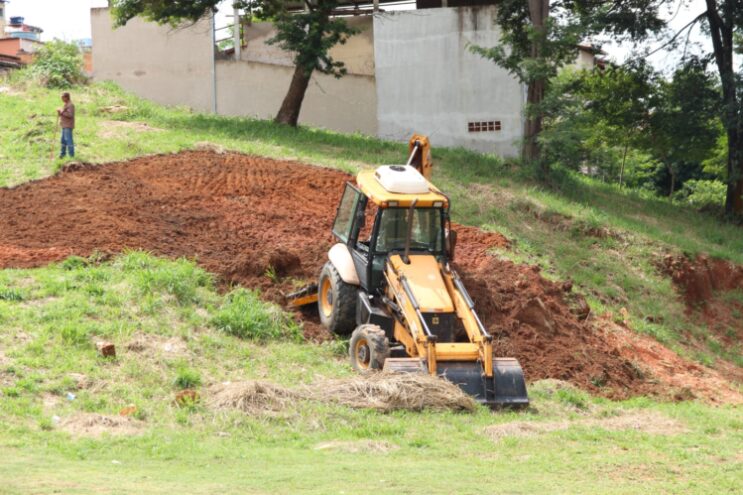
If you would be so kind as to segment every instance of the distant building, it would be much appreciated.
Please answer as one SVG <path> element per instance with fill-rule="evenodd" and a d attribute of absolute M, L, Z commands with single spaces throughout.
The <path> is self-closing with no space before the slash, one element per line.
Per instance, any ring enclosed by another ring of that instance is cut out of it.
<path fill-rule="evenodd" d="M 43 31 L 41 28 L 25 24 L 23 17 L 11 17 L 8 21 L 6 8 L 7 0 L 0 0 L 0 56 L 5 58 L 5 68 L 14 68 L 10 66 L 19 62 L 22 66 L 31 62 L 34 54 L 42 44 L 40 40 L 40 36 Z"/>
<path fill-rule="evenodd" d="M 7 24 L 6 19 L 6 6 L 7 0 L 0 0 L 0 36 L 4 36 L 5 30 Z"/>
<path fill-rule="evenodd" d="M 385 10 L 379 9 L 398 0 L 378 0 L 359 9 L 349 0 L 345 0 L 349 24 L 358 31 L 344 44 L 332 47 L 330 56 L 345 63 L 347 75 L 340 79 L 316 71 L 306 92 L 299 123 L 345 132 L 353 132 L 406 142 L 413 132 L 428 134 L 436 145 L 491 152 L 506 157 L 518 155 L 523 135 L 527 88 L 506 70 L 466 49 L 468 45 L 495 46 L 502 42 L 493 0 L 417 0 L 417 10 Z M 220 41 L 208 19 L 176 29 L 137 18 L 115 30 L 109 9 L 97 8 L 91 11 L 93 42 L 94 79 L 111 80 L 142 97 L 167 105 L 182 105 L 219 114 L 271 118 L 279 108 L 294 72 L 293 55 L 268 42 L 276 33 L 272 22 L 246 22 L 229 56 L 218 49 Z M 576 66 L 592 68 L 601 52 L 593 47 L 576 47 Z"/>
<path fill-rule="evenodd" d="M 20 38 L 8 37 L 0 38 L 0 55 L 3 55 L 17 57 L 23 65 L 31 63 L 33 59 L 33 55 L 43 43 L 38 41 Z"/>
<path fill-rule="evenodd" d="M 25 17 L 11 17 L 5 28 L 5 36 L 26 39 L 34 41 L 41 41 L 40 37 L 43 32 L 41 28 L 31 25 L 25 24 Z"/>

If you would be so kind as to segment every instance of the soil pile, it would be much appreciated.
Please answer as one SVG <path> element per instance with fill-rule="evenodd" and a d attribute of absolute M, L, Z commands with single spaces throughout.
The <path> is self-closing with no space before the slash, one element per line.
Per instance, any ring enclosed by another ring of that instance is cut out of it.
<path fill-rule="evenodd" d="M 661 263 L 661 270 L 670 277 L 683 297 L 687 307 L 687 312 L 692 320 L 707 327 L 717 340 L 727 347 L 738 345 L 743 338 L 743 321 L 740 316 L 743 312 L 743 267 L 728 261 L 701 255 L 694 258 L 683 256 L 666 256 Z M 743 369 L 719 361 L 715 367 L 724 372 L 726 376 L 738 381 L 743 381 Z"/>
<path fill-rule="evenodd" d="M 0 192 L 0 268 L 38 266 L 73 255 L 87 256 L 95 252 L 116 253 L 128 248 L 146 250 L 158 255 L 194 258 L 206 269 L 219 275 L 224 284 L 237 283 L 262 289 L 265 298 L 279 302 L 297 280 L 314 281 L 326 259 L 332 240 L 330 228 L 345 181 L 352 177 L 336 170 L 227 152 L 194 151 L 171 155 L 161 155 L 99 166 L 71 165 L 55 176 Z M 487 254 L 492 247 L 509 245 L 503 236 L 457 225 L 459 236 L 456 265 L 476 303 L 481 318 L 496 338 L 499 354 L 519 358 L 529 380 L 556 378 L 611 397 L 625 397 L 642 393 L 667 394 L 666 386 L 640 374 L 632 361 L 607 339 L 604 331 L 585 321 L 589 310 L 582 299 L 570 293 L 570 284 L 556 284 L 541 277 L 538 268 L 514 264 Z M 305 336 L 315 339 L 328 338 L 327 332 L 305 316 Z"/>
<path fill-rule="evenodd" d="M 699 256 L 693 259 L 682 256 L 666 256 L 662 262 L 662 270 L 671 277 L 673 281 L 683 294 L 687 305 L 693 308 L 701 306 L 714 299 L 716 292 L 743 289 L 743 267 L 722 259 Z"/>

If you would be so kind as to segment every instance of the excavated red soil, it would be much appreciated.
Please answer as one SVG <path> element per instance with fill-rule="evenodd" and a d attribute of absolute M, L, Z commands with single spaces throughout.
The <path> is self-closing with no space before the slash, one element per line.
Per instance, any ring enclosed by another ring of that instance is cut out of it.
<path fill-rule="evenodd" d="M 693 259 L 683 256 L 667 256 L 662 260 L 661 269 L 672 278 L 675 285 L 683 297 L 687 307 L 687 314 L 691 320 L 706 326 L 715 337 L 725 346 L 733 346 L 739 344 L 743 338 L 743 299 L 734 296 L 730 291 L 738 291 L 743 295 L 743 267 L 722 259 L 699 256 Z M 739 382 L 743 382 L 743 369 L 721 361 L 715 366 L 727 376 Z"/>
<path fill-rule="evenodd" d="M 297 280 L 315 280 L 333 240 L 329 232 L 343 183 L 352 177 L 339 171 L 296 163 L 235 154 L 200 151 L 140 158 L 132 161 L 98 166 L 73 165 L 51 178 L 0 191 L 0 268 L 38 266 L 73 255 L 90 256 L 94 251 L 116 253 L 128 248 L 146 250 L 161 256 L 195 258 L 206 269 L 219 275 L 222 282 L 261 288 L 267 298 L 278 302 Z M 500 354 L 519 358 L 529 380 L 555 378 L 570 381 L 584 388 L 616 399 L 639 394 L 675 395 L 674 384 L 642 372 L 625 342 L 619 344 L 607 336 L 607 331 L 583 320 L 589 311 L 581 297 L 570 293 L 570 284 L 558 284 L 543 279 L 535 267 L 514 264 L 487 254 L 489 249 L 509 244 L 504 236 L 458 225 L 459 240 L 456 265 L 476 302 L 481 319 L 497 338 Z M 310 316 L 304 315 L 306 337 L 320 340 L 329 336 Z M 279 279 L 265 275 L 271 266 Z"/>
<path fill-rule="evenodd" d="M 662 262 L 662 268 L 665 273 L 671 276 L 677 287 L 682 291 L 687 305 L 694 308 L 703 306 L 715 297 L 717 292 L 743 289 L 743 266 L 737 265 L 726 260 L 704 256 L 698 256 L 693 259 L 682 256 L 666 256 Z"/>

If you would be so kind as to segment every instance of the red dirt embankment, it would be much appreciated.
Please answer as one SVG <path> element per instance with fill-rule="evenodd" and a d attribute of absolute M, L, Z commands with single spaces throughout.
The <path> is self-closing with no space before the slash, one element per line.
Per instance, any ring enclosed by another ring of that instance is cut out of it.
<path fill-rule="evenodd" d="M 219 275 L 222 282 L 262 288 L 265 298 L 278 301 L 294 279 L 315 280 L 333 240 L 329 231 L 344 182 L 352 177 L 340 171 L 232 153 L 187 152 L 174 155 L 161 155 L 99 166 L 74 165 L 51 178 L 0 191 L 0 268 L 38 266 L 73 255 L 87 256 L 95 251 L 115 253 L 128 248 L 146 250 L 162 256 L 195 258 L 202 267 Z M 579 319 L 575 313 L 585 313 L 585 306 L 570 310 L 570 285 L 550 282 L 541 277 L 536 268 L 499 260 L 486 252 L 493 247 L 507 245 L 507 240 L 500 235 L 458 225 L 457 266 L 477 304 L 480 317 L 496 337 L 501 354 L 519 358 L 529 379 L 558 378 L 609 397 L 621 398 L 644 393 L 671 396 L 677 391 L 638 370 L 644 364 L 640 353 L 634 361 L 625 341 L 620 345 L 607 337 L 607 332 Z M 304 321 L 308 338 L 320 339 L 329 337 L 315 322 Z M 739 399 L 732 390 L 710 394 L 702 387 L 698 394 L 711 400 L 720 395 L 734 401 Z M 270 266 L 277 273 L 278 284 L 265 275 Z"/>
<path fill-rule="evenodd" d="M 687 315 L 690 320 L 706 327 L 709 334 L 728 349 L 734 349 L 743 339 L 743 267 L 726 260 L 699 255 L 693 258 L 685 256 L 666 256 L 660 263 L 661 270 L 670 277 L 686 304 Z M 728 361 L 717 360 L 713 366 L 725 376 L 737 382 L 743 382 L 743 369 Z M 698 336 L 688 335 L 689 341 L 703 350 L 705 345 Z"/>

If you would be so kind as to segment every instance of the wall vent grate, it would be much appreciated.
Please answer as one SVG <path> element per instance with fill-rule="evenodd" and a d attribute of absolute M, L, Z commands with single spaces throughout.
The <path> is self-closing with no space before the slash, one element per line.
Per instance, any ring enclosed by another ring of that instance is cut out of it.
<path fill-rule="evenodd" d="M 472 133 L 475 132 L 494 132 L 501 131 L 501 121 L 472 121 L 468 123 L 468 132 Z"/>

